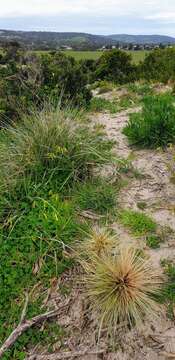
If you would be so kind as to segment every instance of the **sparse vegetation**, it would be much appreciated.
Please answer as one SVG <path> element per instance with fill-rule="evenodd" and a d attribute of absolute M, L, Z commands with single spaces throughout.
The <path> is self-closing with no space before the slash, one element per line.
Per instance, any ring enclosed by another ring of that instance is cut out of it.
<path fill-rule="evenodd" d="M 172 262 L 168 260 L 163 260 L 162 262 L 162 266 L 164 270 L 164 272 L 167 277 L 167 278 L 164 283 L 161 293 L 160 293 L 158 298 L 161 303 L 165 303 L 167 305 L 167 309 L 168 317 L 173 320 L 174 320 L 174 316 L 175 296 L 175 264 Z"/>
<path fill-rule="evenodd" d="M 121 210 L 119 214 L 119 219 L 123 225 L 129 228 L 133 234 L 139 236 L 146 235 L 144 234 L 155 232 L 156 228 L 156 223 L 148 216 L 143 213 L 130 210 Z"/>
<path fill-rule="evenodd" d="M 89 108 L 89 111 L 94 112 L 102 112 L 107 110 L 108 111 L 112 114 L 117 113 L 119 111 L 119 107 L 116 101 L 110 101 L 102 98 L 94 97 L 91 101 Z"/>
<path fill-rule="evenodd" d="M 155 249 L 160 247 L 160 242 L 161 244 L 162 240 L 160 236 L 155 234 L 150 234 L 152 235 L 148 235 L 146 238 L 146 244 L 151 248 Z"/>
<path fill-rule="evenodd" d="M 141 210 L 145 210 L 147 206 L 146 202 L 142 201 L 141 201 L 137 203 L 137 207 Z"/>

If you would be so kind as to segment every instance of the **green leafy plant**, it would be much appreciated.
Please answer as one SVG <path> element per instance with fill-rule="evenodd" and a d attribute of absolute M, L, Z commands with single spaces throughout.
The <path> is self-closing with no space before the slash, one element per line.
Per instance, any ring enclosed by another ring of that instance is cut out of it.
<path fill-rule="evenodd" d="M 72 258 L 64 255 L 65 249 L 68 252 L 74 241 L 82 239 L 88 230 L 88 224 L 79 222 L 75 207 L 71 200 L 62 199 L 61 195 L 48 191 L 46 187 L 38 189 L 36 195 L 34 190 L 35 184 L 31 184 L 31 188 L 26 197 L 14 198 L 13 202 L 12 198 L 0 200 L 2 205 L 6 205 L 1 215 L 0 244 L 0 255 L 1 259 L 0 270 L 0 280 L 3 284 L 0 289 L 0 338 L 1 342 L 12 331 L 14 326 L 19 320 L 23 305 L 23 299 L 25 292 L 31 293 L 27 316 L 29 318 L 38 314 L 44 299 L 44 289 L 50 286 L 52 279 L 57 278 L 63 271 L 71 266 L 73 262 Z M 36 331 L 33 329 L 27 333 L 16 343 L 14 348 L 10 351 L 8 359 L 13 359 L 18 360 L 19 352 L 27 344 L 35 343 L 36 339 Z M 41 334 L 38 341 L 42 340 L 45 334 Z M 18 351 L 15 358 L 15 351 Z M 36 289 L 33 294 L 33 289 Z"/>
<path fill-rule="evenodd" d="M 173 97 L 168 94 L 163 95 L 151 96 L 143 98 L 143 109 L 141 113 L 137 113 L 131 114 L 127 125 L 124 127 L 123 132 L 128 138 L 130 143 L 143 147 L 154 148 L 167 145 L 175 142 L 175 107 L 173 101 Z"/>
<path fill-rule="evenodd" d="M 98 94 L 104 94 L 104 93 L 112 91 L 114 88 L 114 84 L 110 82 L 103 80 L 105 81 L 100 81 L 98 84 L 98 89 L 99 87 Z"/>

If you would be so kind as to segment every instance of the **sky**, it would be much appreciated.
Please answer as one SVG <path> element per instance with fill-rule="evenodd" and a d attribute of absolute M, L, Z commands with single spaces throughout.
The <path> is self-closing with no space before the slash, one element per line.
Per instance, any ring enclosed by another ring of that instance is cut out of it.
<path fill-rule="evenodd" d="M 175 36 L 175 0 L 85 0 L 0 0 L 0 29 L 23 30 L 51 31 L 68 32 L 84 32 L 94 34 L 116 34 L 120 33 L 135 34 L 161 34 Z"/>

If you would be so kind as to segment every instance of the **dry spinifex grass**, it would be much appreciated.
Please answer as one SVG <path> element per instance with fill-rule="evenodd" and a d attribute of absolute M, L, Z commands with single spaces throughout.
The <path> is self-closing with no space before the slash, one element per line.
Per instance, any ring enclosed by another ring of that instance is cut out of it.
<path fill-rule="evenodd" d="M 159 309 L 154 296 L 159 292 L 161 281 L 157 272 L 152 266 L 149 260 L 139 253 L 138 250 L 130 246 L 125 246 L 117 245 L 115 251 L 111 251 L 112 247 L 107 243 L 106 251 L 101 252 L 93 251 L 87 260 L 83 259 L 82 261 L 82 265 L 85 271 L 84 279 L 90 303 L 91 310 L 97 313 L 101 326 L 104 325 L 107 327 L 109 332 L 116 330 L 119 324 L 127 323 L 128 324 L 134 324 L 138 327 L 143 321 L 145 315 L 156 315 Z M 87 251 L 90 247 L 89 242 L 95 244 L 97 240 L 91 238 L 88 243 L 88 248 L 84 245 Z"/>

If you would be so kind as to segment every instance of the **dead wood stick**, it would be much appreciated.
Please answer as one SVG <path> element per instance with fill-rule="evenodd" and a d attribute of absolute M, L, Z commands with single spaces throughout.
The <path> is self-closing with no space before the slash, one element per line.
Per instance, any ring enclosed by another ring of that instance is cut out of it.
<path fill-rule="evenodd" d="M 53 317 L 57 315 L 60 309 L 58 309 L 36 316 L 29 320 L 24 320 L 24 321 L 19 323 L 19 324 L 13 331 L 3 344 L 0 349 L 0 359 L 1 359 L 3 355 L 16 341 L 21 335 L 23 333 L 30 328 L 38 323 L 40 323 Z"/>
<path fill-rule="evenodd" d="M 88 355 L 90 356 L 93 355 L 100 355 L 104 354 L 104 350 L 89 351 L 85 350 L 87 351 L 68 352 L 57 353 L 46 355 L 33 354 L 33 355 L 28 357 L 27 360 L 62 360 L 71 358 L 80 357 Z"/>
<path fill-rule="evenodd" d="M 26 295 L 26 296 L 23 310 L 21 316 L 20 324 L 22 324 L 24 321 L 26 316 L 29 300 L 29 296 L 27 292 Z"/>

